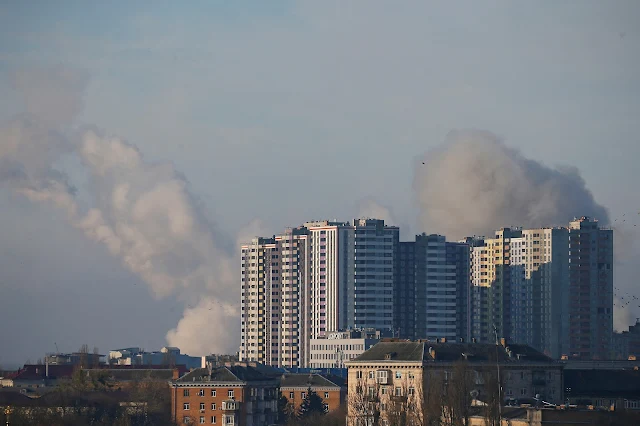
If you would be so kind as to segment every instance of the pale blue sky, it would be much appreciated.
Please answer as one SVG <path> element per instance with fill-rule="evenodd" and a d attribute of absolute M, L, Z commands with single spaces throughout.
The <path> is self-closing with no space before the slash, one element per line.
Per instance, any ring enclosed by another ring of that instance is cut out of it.
<path fill-rule="evenodd" d="M 254 218 L 260 218 L 271 232 L 308 220 L 326 217 L 346 219 L 357 213 L 357 203 L 368 196 L 391 208 L 398 222 L 416 224 L 411 185 L 415 158 L 440 143 L 452 128 L 478 128 L 493 131 L 529 157 L 550 165 L 567 164 L 578 167 L 597 200 L 610 209 L 612 217 L 640 210 L 640 138 L 640 3 L 638 1 L 438 2 L 325 1 L 321 2 L 159 2 L 5 1 L 0 6 L 0 118 L 3 122 L 24 108 L 11 86 L 8 73 L 26 67 L 59 65 L 87 70 L 90 79 L 79 124 L 92 124 L 135 143 L 149 160 L 170 160 L 184 173 L 217 222 L 231 235 Z M 170 302 L 154 302 L 141 290 L 137 290 L 141 316 L 158 324 L 143 331 L 120 330 L 130 316 L 114 297 L 104 315 L 114 314 L 117 333 L 99 325 L 101 338 L 89 344 L 162 346 L 165 332 L 179 317 L 181 312 L 166 313 Z M 3 239 L 20 239 L 24 228 L 66 227 L 43 206 L 31 207 L 3 192 L 0 198 Z M 19 339 L 22 306 L 39 324 L 38 303 L 15 297 L 16 310 L 0 313 L 0 338 Z M 117 269 L 118 261 L 106 260 L 103 247 L 77 247 L 82 239 L 60 232 L 48 237 L 60 245 L 73 244 L 81 258 Z M 0 350 L 0 362 L 38 356 L 48 347 L 36 337 L 12 351 Z M 72 256 L 60 254 L 61 260 L 42 272 L 53 288 L 68 278 L 65 263 L 75 264 Z M 24 253 L 36 252 L 45 259 L 47 252 L 36 239 L 18 242 Z M 100 288 L 131 288 L 103 275 Z M 63 336 L 70 351 L 85 341 L 77 336 Z M 122 271 L 118 280 L 137 279 Z M 265 190 L 264 179 L 280 190 Z M 26 208 L 38 210 L 25 216 Z"/>

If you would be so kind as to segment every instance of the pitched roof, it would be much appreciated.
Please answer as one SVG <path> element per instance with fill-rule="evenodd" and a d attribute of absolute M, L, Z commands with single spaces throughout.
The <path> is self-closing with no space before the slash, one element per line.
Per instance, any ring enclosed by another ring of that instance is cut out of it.
<path fill-rule="evenodd" d="M 382 341 L 351 361 L 377 361 L 432 362 L 453 362 L 466 359 L 470 362 L 494 362 L 509 363 L 513 362 L 526 363 L 532 362 L 557 363 L 552 359 L 527 345 L 512 344 L 504 347 L 500 345 L 477 343 L 444 343 L 425 341 L 414 342 L 404 341 Z"/>
<path fill-rule="evenodd" d="M 24 365 L 24 367 L 10 377 L 6 377 L 17 381 L 24 380 L 28 380 L 32 381 L 34 380 L 55 379 L 65 377 L 70 377 L 73 373 L 75 366 L 71 365 L 48 365 L 48 378 L 47 375 L 47 369 L 46 365 L 28 365 Z"/>
<path fill-rule="evenodd" d="M 380 342 L 375 345 L 351 361 L 370 361 L 385 360 L 385 356 L 389 355 L 391 361 L 423 361 L 424 357 L 425 344 L 420 342 Z"/>
<path fill-rule="evenodd" d="M 210 375 L 208 368 L 203 368 L 195 369 L 173 382 L 187 383 L 190 382 L 240 382 L 263 381 L 272 379 L 276 376 L 271 376 L 259 370 L 259 368 L 252 366 L 235 365 L 213 368 Z"/>
<path fill-rule="evenodd" d="M 281 376 L 280 383 L 280 387 L 334 387 L 338 388 L 344 385 L 344 379 L 337 377 L 329 376 L 325 376 L 318 374 L 285 374 Z"/>

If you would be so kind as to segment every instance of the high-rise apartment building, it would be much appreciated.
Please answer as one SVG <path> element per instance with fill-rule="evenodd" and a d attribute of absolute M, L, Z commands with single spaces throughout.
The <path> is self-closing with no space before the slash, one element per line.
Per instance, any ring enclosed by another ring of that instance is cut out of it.
<path fill-rule="evenodd" d="M 399 242 L 399 227 L 385 225 L 384 220 L 370 219 L 353 219 L 353 251 L 349 253 L 349 258 L 353 252 L 353 273 L 349 275 L 346 285 L 346 297 L 343 301 L 343 309 L 346 313 L 344 320 L 341 324 L 342 328 L 353 328 L 364 329 L 368 328 L 389 329 L 393 328 L 393 289 L 395 278 L 395 269 L 397 249 Z"/>
<path fill-rule="evenodd" d="M 416 276 L 425 274 L 426 265 L 424 261 L 419 265 L 415 262 L 416 256 L 416 244 L 414 240 L 409 242 L 400 242 L 398 246 L 396 268 L 396 280 L 394 288 L 394 333 L 396 337 L 407 339 L 414 339 L 416 335 L 415 330 L 415 316 Z"/>
<path fill-rule="evenodd" d="M 597 221 L 585 216 L 570 222 L 569 227 L 569 266 L 570 294 L 569 317 L 569 356 L 577 356 L 581 358 L 606 359 L 611 357 L 613 325 L 613 230 L 599 228 Z"/>
<path fill-rule="evenodd" d="M 472 318 L 474 322 L 472 329 L 472 337 L 481 342 L 495 341 L 496 335 L 511 340 L 511 271 L 509 263 L 510 239 L 521 235 L 521 231 L 504 228 L 495 232 L 495 238 L 486 238 L 473 244 L 471 260 L 471 278 L 473 286 L 472 293 L 474 299 L 472 303 Z"/>
<path fill-rule="evenodd" d="M 493 342 L 496 335 L 518 343 L 529 345 L 555 358 L 566 355 L 588 358 L 609 356 L 612 326 L 613 283 L 612 279 L 613 241 L 612 231 L 598 228 L 597 222 L 585 217 L 570 223 L 569 228 L 501 229 L 495 233 L 495 238 L 466 240 L 471 246 L 471 335 L 481 342 Z"/>
<path fill-rule="evenodd" d="M 254 238 L 250 244 L 242 246 L 241 281 L 242 286 L 241 299 L 241 337 L 240 360 L 256 361 L 270 365 L 284 367 L 294 367 L 299 365 L 299 360 L 305 356 L 305 348 L 300 342 L 308 340 L 306 327 L 299 327 L 300 322 L 304 322 L 307 316 L 303 302 L 307 294 L 308 272 L 308 236 L 305 229 L 288 229 L 283 235 L 266 238 Z"/>
<path fill-rule="evenodd" d="M 240 360 L 257 361 L 276 366 L 306 366 L 309 358 L 309 340 L 321 338 L 330 332 L 354 328 L 368 328 L 391 329 L 393 325 L 393 286 L 395 275 L 395 259 L 399 235 L 399 228 L 385 225 L 383 220 L 369 219 L 355 219 L 353 223 L 324 221 L 308 222 L 301 227 L 288 230 L 283 235 L 270 238 L 257 238 L 242 248 L 242 334 Z"/>
<path fill-rule="evenodd" d="M 399 337 L 414 339 L 440 339 L 444 338 L 450 340 L 469 339 L 469 245 L 462 243 L 446 242 L 444 235 L 417 235 L 415 242 L 401 243 L 398 250 L 398 268 L 395 289 L 396 303 L 394 327 Z"/>
<path fill-rule="evenodd" d="M 566 228 L 541 228 L 522 230 L 521 237 L 511 238 L 510 245 L 511 289 L 511 337 L 513 341 L 531 346 L 557 359 L 568 350 L 568 315 L 569 293 L 568 268 L 568 232 Z"/>

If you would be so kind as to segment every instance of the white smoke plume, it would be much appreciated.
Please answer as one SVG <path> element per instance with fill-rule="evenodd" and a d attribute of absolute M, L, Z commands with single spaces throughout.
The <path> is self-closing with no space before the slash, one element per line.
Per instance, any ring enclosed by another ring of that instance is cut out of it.
<path fill-rule="evenodd" d="M 638 294 L 638 284 L 640 284 L 640 265 L 638 261 L 640 254 L 640 215 L 636 212 L 631 212 L 613 220 L 614 240 L 614 254 L 615 258 L 614 265 L 614 329 L 619 332 L 627 330 L 629 325 L 633 325 L 640 316 L 640 294 Z"/>
<path fill-rule="evenodd" d="M 416 166 L 413 185 L 420 212 L 420 225 L 424 231 L 443 234 L 452 239 L 475 235 L 489 235 L 495 230 L 504 227 L 520 225 L 527 227 L 558 225 L 567 224 L 573 217 L 587 215 L 596 218 L 603 224 L 609 224 L 608 211 L 596 202 L 577 169 L 571 167 L 551 168 L 533 160 L 525 158 L 517 151 L 508 147 L 495 135 L 487 131 L 465 130 L 451 132 L 447 137 L 444 145 L 425 154 Z"/>
<path fill-rule="evenodd" d="M 194 353 L 212 353 L 211 342 L 215 342 L 215 347 L 219 354 L 226 347 L 226 353 L 233 353 L 238 349 L 239 343 L 236 337 L 240 335 L 240 311 L 237 301 L 240 297 L 240 287 L 236 286 L 224 289 L 229 293 L 226 299 L 232 302 L 224 302 L 219 299 L 207 297 L 198 300 L 196 305 L 189 305 L 185 311 L 182 318 L 176 327 L 168 332 L 166 337 L 169 344 L 173 346 L 188 348 Z M 269 230 L 260 220 L 255 220 L 242 227 L 237 234 L 234 255 L 225 259 L 224 270 L 240 272 L 240 264 L 238 255 L 241 245 L 249 242 L 253 238 L 259 236 L 270 235 Z M 217 329 L 222 327 L 226 330 L 222 335 Z M 229 277 L 229 282 L 233 282 L 233 277 Z"/>
<path fill-rule="evenodd" d="M 73 225 L 83 230 L 86 236 L 105 245 L 111 254 L 120 258 L 124 266 L 141 277 L 156 297 L 166 297 L 173 294 L 188 303 L 182 320 L 166 336 L 170 344 L 179 343 L 182 350 L 192 354 L 236 352 L 238 332 L 229 323 L 239 324 L 237 303 L 239 292 L 233 287 L 237 270 L 232 267 L 234 255 L 224 250 L 224 241 L 219 236 L 188 189 L 188 183 L 170 164 L 147 162 L 136 147 L 117 137 L 105 136 L 94 130 L 76 132 L 74 137 L 70 130 L 74 117 L 81 110 L 83 89 L 87 81 L 70 71 L 57 69 L 44 72 L 33 70 L 16 74 L 14 87 L 22 92 L 28 112 L 0 129 L 0 183 L 34 201 L 47 202 L 65 211 Z M 75 197 L 75 191 L 65 174 L 54 167 L 65 154 L 78 155 L 89 174 L 93 203 L 86 212 L 81 212 Z M 207 309 L 209 323 L 202 324 L 198 309 Z M 212 324 L 225 324 L 221 328 Z"/>
<path fill-rule="evenodd" d="M 466 130 L 450 132 L 444 145 L 426 154 L 417 162 L 413 185 L 420 211 L 420 225 L 423 231 L 443 234 L 452 239 L 475 235 L 490 235 L 497 229 L 515 225 L 529 227 L 566 225 L 575 216 L 587 215 L 598 219 L 602 225 L 614 225 L 614 283 L 616 293 L 614 311 L 614 328 L 619 331 L 634 323 L 634 316 L 640 316 L 640 300 L 634 300 L 640 271 L 637 260 L 640 249 L 637 245 L 639 233 L 640 217 L 635 211 L 624 218 L 610 220 L 606 209 L 596 202 L 576 168 L 551 168 L 525 157 L 517 151 L 506 146 L 496 135 L 485 131 Z"/>
<path fill-rule="evenodd" d="M 359 201 L 357 207 L 357 218 L 368 218 L 383 219 L 386 224 L 396 225 L 397 223 L 392 213 L 391 209 L 379 203 L 372 197 L 368 197 Z"/>

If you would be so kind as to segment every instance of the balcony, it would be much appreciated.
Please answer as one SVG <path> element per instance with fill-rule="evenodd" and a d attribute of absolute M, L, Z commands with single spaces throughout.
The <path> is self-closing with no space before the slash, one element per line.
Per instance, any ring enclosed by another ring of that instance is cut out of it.
<path fill-rule="evenodd" d="M 234 400 L 227 400 L 222 402 L 222 410 L 225 411 L 238 411 L 239 409 L 239 402 Z"/>

